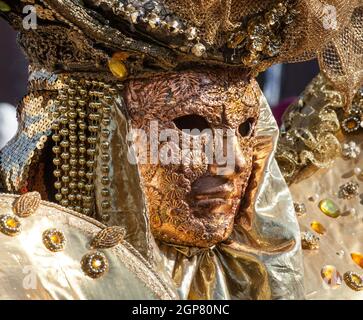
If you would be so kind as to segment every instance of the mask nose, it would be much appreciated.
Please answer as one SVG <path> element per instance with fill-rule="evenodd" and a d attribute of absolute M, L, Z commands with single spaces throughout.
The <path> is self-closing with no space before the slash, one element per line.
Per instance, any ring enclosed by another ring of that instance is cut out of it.
<path fill-rule="evenodd" d="M 245 168 L 247 164 L 247 162 L 236 135 L 228 138 L 226 136 L 223 140 L 223 161 L 221 161 L 221 157 L 219 155 L 219 161 L 215 161 L 215 163 L 210 166 L 210 172 L 214 175 L 219 175 L 230 178 L 234 178 L 237 175 L 241 174 Z"/>

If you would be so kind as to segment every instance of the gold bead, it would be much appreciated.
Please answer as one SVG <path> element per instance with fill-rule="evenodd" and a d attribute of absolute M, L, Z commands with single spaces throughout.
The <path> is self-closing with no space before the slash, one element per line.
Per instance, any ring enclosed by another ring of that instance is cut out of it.
<path fill-rule="evenodd" d="M 101 120 L 103 121 L 101 121 L 104 126 L 109 126 L 111 122 L 111 119 L 108 117 L 106 117 Z"/>
<path fill-rule="evenodd" d="M 82 194 L 76 194 L 76 199 L 79 201 L 83 200 L 82 199 Z"/>
<path fill-rule="evenodd" d="M 69 132 L 69 130 L 65 128 L 64 128 L 60 130 L 60 134 L 63 136 L 68 136 Z"/>
<path fill-rule="evenodd" d="M 81 130 L 86 130 L 87 129 L 87 125 L 83 122 L 79 122 L 78 125 Z"/>
<path fill-rule="evenodd" d="M 101 170 L 102 173 L 107 174 L 109 173 L 110 169 L 108 165 L 102 165 Z"/>
<path fill-rule="evenodd" d="M 81 181 L 82 182 L 78 182 L 78 188 L 80 189 L 84 189 L 85 185 L 85 183 Z"/>
<path fill-rule="evenodd" d="M 101 209 L 109 209 L 111 207 L 111 203 L 109 201 L 105 200 L 106 201 L 102 201 L 101 207 L 103 208 Z"/>
<path fill-rule="evenodd" d="M 110 160 L 110 155 L 106 153 L 102 154 L 101 157 L 102 161 L 107 162 Z"/>
<path fill-rule="evenodd" d="M 77 177 L 78 174 L 76 170 L 72 169 L 74 170 L 70 170 L 69 175 L 69 176 L 73 178 Z"/>
<path fill-rule="evenodd" d="M 68 183 L 70 182 L 70 177 L 68 176 L 64 176 L 66 175 L 62 176 L 61 180 L 63 181 L 61 182 Z"/>
<path fill-rule="evenodd" d="M 108 150 L 110 146 L 110 143 L 106 141 L 101 143 L 101 148 L 104 150 Z"/>
<path fill-rule="evenodd" d="M 91 148 L 87 149 L 87 154 L 92 157 L 95 156 L 96 152 L 96 149 L 94 148 Z"/>
<path fill-rule="evenodd" d="M 81 154 L 87 153 L 85 152 L 88 151 L 86 148 L 87 147 L 81 146 L 80 145 L 79 149 L 78 149 Z"/>
<path fill-rule="evenodd" d="M 57 201 L 61 201 L 62 199 L 62 194 L 58 193 L 55 195 L 55 198 Z"/>
<path fill-rule="evenodd" d="M 70 134 L 69 136 L 69 140 L 73 143 L 75 143 L 78 139 L 77 135 L 73 134 Z"/>
<path fill-rule="evenodd" d="M 61 164 L 61 160 L 58 158 L 54 158 L 53 161 L 53 163 L 55 166 L 59 166 Z"/>
<path fill-rule="evenodd" d="M 69 159 L 70 155 L 68 152 L 65 152 L 61 153 L 61 157 L 64 161 L 65 160 Z"/>
<path fill-rule="evenodd" d="M 86 159 L 84 157 L 80 157 L 78 161 L 81 166 L 84 166 L 86 163 Z"/>
<path fill-rule="evenodd" d="M 60 146 L 63 148 L 68 148 L 69 146 L 69 141 L 65 140 L 64 140 L 60 142 Z"/>
<path fill-rule="evenodd" d="M 104 187 L 101 191 L 102 196 L 104 197 L 108 197 L 110 194 L 110 193 L 109 189 L 105 188 Z"/>
<path fill-rule="evenodd" d="M 52 149 L 53 153 L 57 154 L 61 153 L 61 148 L 58 146 L 54 146 Z"/>
<path fill-rule="evenodd" d="M 58 181 L 54 183 L 54 187 L 57 189 L 61 189 L 62 185 L 63 184 L 59 181 Z"/>
<path fill-rule="evenodd" d="M 61 167 L 62 170 L 66 172 L 70 170 L 70 165 L 68 164 L 63 164 Z"/>
<path fill-rule="evenodd" d="M 69 129 L 73 131 L 76 131 L 77 129 L 77 124 L 75 123 L 69 123 Z"/>
<path fill-rule="evenodd" d="M 88 137 L 87 141 L 88 139 L 88 143 L 92 144 L 96 144 L 97 142 L 97 138 L 95 137 Z"/>
<path fill-rule="evenodd" d="M 101 183 L 105 185 L 109 184 L 110 182 L 110 181 L 109 177 L 105 176 L 101 178 Z"/>
<path fill-rule="evenodd" d="M 70 165 L 72 166 L 76 166 L 78 163 L 78 159 L 72 155 L 73 157 L 72 156 L 70 160 L 69 161 Z"/>
<path fill-rule="evenodd" d="M 68 196 L 68 200 L 73 202 L 74 201 L 76 200 L 76 196 L 73 194 L 69 194 Z"/>
<path fill-rule="evenodd" d="M 56 134 L 55 133 L 52 137 L 52 140 L 55 142 L 59 142 L 61 139 L 60 135 Z"/>
<path fill-rule="evenodd" d="M 85 186 L 85 190 L 88 192 L 90 192 L 94 190 L 94 185 L 92 184 L 86 184 Z"/>
<path fill-rule="evenodd" d="M 94 172 L 87 172 L 86 177 L 90 180 L 92 180 L 93 179 L 95 175 Z"/>
<path fill-rule="evenodd" d="M 95 161 L 94 160 L 90 160 L 88 161 L 87 162 L 87 167 L 92 168 L 95 166 Z"/>
<path fill-rule="evenodd" d="M 85 174 L 85 170 L 81 170 L 83 169 L 79 170 L 78 171 L 78 176 L 80 177 L 84 177 L 86 173 Z"/>
<path fill-rule="evenodd" d="M 77 154 L 78 150 L 78 148 L 73 146 L 72 145 L 69 149 L 69 152 L 72 154 Z"/>
<path fill-rule="evenodd" d="M 81 134 L 78 136 L 79 140 L 79 141 L 84 142 L 88 139 L 87 138 L 86 135 Z"/>
<path fill-rule="evenodd" d="M 83 196 L 83 198 L 82 198 L 85 203 L 91 203 L 93 198 L 90 196 Z"/>
<path fill-rule="evenodd" d="M 61 192 L 63 195 L 67 195 L 69 193 L 69 189 L 67 187 L 63 187 L 62 189 L 61 187 Z"/>
<path fill-rule="evenodd" d="M 53 171 L 54 176 L 58 178 L 61 177 L 62 173 L 61 170 L 57 170 L 59 169 Z"/>
<path fill-rule="evenodd" d="M 67 207 L 69 205 L 69 201 L 66 199 L 62 199 L 60 202 L 61 205 L 65 207 Z"/>
<path fill-rule="evenodd" d="M 77 183 L 73 182 L 70 182 L 69 184 L 69 188 L 73 190 L 77 188 Z"/>

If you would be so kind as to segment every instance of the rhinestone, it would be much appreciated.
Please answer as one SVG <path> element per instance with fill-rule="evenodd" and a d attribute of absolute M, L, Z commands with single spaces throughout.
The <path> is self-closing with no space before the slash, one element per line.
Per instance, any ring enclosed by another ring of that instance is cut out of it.
<path fill-rule="evenodd" d="M 334 289 L 338 287 L 342 284 L 342 278 L 341 274 L 337 271 L 336 267 L 335 267 L 331 265 L 325 265 L 321 270 L 321 276 L 326 284 L 331 288 Z"/>
<path fill-rule="evenodd" d="M 319 202 L 319 207 L 322 212 L 326 215 L 332 218 L 336 218 L 340 216 L 341 213 L 339 208 L 338 206 L 333 200 L 329 199 L 325 199 Z"/>
<path fill-rule="evenodd" d="M 108 271 L 109 265 L 108 261 L 105 255 L 101 252 L 96 251 L 98 252 L 92 252 L 87 254 L 82 258 L 81 265 L 83 272 L 88 276 L 95 279 L 100 277 L 102 276 Z"/>
<path fill-rule="evenodd" d="M 312 233 L 308 231 L 301 233 L 301 238 L 302 248 L 305 249 L 310 250 L 314 250 L 319 249 L 319 244 L 320 238 L 316 236 Z"/>
<path fill-rule="evenodd" d="M 19 220 L 16 216 L 8 215 L 10 214 L 0 215 L 0 231 L 5 234 L 9 236 L 15 236 L 19 234 L 21 230 L 21 224 Z"/>
<path fill-rule="evenodd" d="M 313 221 L 311 224 L 311 228 L 316 232 L 323 235 L 324 234 L 326 233 L 326 230 L 324 226 L 320 223 L 316 221 Z"/>
<path fill-rule="evenodd" d="M 351 257 L 354 262 L 359 266 L 362 268 L 363 268 L 363 254 L 356 252 L 355 253 L 351 253 Z"/>
<path fill-rule="evenodd" d="M 43 243 L 47 249 L 53 252 L 59 252 L 64 250 L 66 244 L 66 240 L 64 235 L 63 232 L 56 229 L 49 229 L 45 231 L 44 230 L 42 237 Z"/>

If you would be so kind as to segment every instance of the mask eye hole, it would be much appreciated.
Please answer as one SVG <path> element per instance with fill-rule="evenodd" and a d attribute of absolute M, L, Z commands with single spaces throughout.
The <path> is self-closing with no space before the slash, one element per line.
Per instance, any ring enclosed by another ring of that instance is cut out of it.
<path fill-rule="evenodd" d="M 239 134 L 243 137 L 247 137 L 251 136 L 253 129 L 254 120 L 251 117 L 249 120 L 248 118 L 245 122 L 241 123 L 238 129 Z"/>
<path fill-rule="evenodd" d="M 210 129 L 210 126 L 208 122 L 204 117 L 197 115 L 186 115 L 174 119 L 173 121 L 176 126 L 179 130 L 191 130 L 190 134 L 194 135 L 192 129 L 196 129 L 200 131 L 198 132 L 201 132 L 206 129 Z M 195 133 L 194 133 L 195 136 L 197 134 Z"/>

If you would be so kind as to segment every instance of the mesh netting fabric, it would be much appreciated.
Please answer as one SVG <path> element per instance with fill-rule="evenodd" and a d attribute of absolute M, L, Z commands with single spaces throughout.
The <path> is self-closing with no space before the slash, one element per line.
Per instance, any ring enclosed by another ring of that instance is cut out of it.
<path fill-rule="evenodd" d="M 261 64 L 259 70 L 265 69 L 274 63 L 297 62 L 318 57 L 322 72 L 347 96 L 346 104 L 348 105 L 355 91 L 363 82 L 362 75 L 363 13 L 363 0 L 296 0 L 296 6 L 297 14 L 295 20 L 286 32 L 284 43 L 279 55 L 275 58 Z M 227 41 L 227 36 L 242 24 L 249 18 L 262 13 L 277 1 L 269 0 L 164 0 L 167 6 L 181 17 L 198 27 L 204 40 L 211 46 L 220 47 Z"/>

